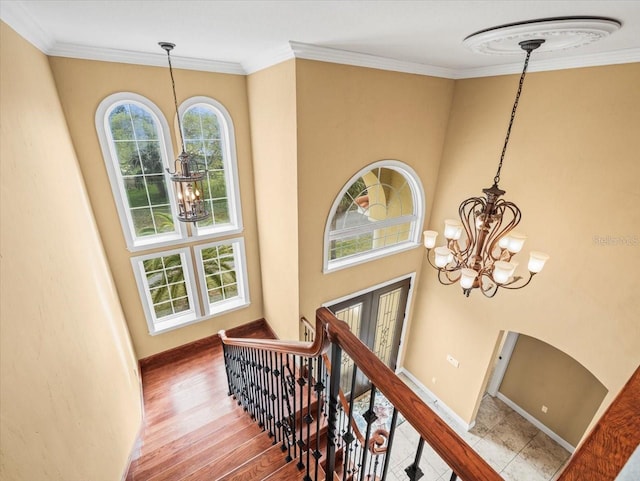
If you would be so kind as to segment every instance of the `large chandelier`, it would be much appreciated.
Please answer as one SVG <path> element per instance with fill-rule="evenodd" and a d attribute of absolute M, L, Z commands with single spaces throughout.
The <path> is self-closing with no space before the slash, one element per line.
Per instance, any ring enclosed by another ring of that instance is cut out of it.
<path fill-rule="evenodd" d="M 496 174 L 491 187 L 483 189 L 484 197 L 473 197 L 465 200 L 460 204 L 459 213 L 460 220 L 454 219 L 445 220 L 444 237 L 447 244 L 435 248 L 438 233 L 434 231 L 424 231 L 424 244 L 427 250 L 427 258 L 430 264 L 438 270 L 438 278 L 441 283 L 447 285 L 459 282 L 467 298 L 472 290 L 478 288 L 486 297 L 494 297 L 499 288 L 510 289 L 519 289 L 528 285 L 534 275 L 541 271 L 550 256 L 541 252 L 531 252 L 528 264 L 528 279 L 514 275 L 518 263 L 513 257 L 520 252 L 526 239 L 521 233 L 514 231 L 521 219 L 521 210 L 513 203 L 500 198 L 506 193 L 499 188 L 500 174 L 523 85 L 531 53 L 546 41 L 542 39 L 531 39 L 519 43 L 520 47 L 527 52 L 501 155 Z M 461 240 L 463 229 L 466 236 L 465 242 Z"/>
<path fill-rule="evenodd" d="M 194 159 L 190 154 L 186 152 L 178 106 L 170 54 L 176 44 L 166 42 L 159 42 L 159 44 L 167 53 L 174 103 L 177 117 L 181 148 L 181 152 L 174 164 L 174 172 L 167 168 L 171 181 L 174 183 L 179 210 L 178 215 L 179 220 L 183 222 L 197 222 L 207 218 L 209 214 L 206 209 L 203 197 L 203 180 L 206 170 L 205 166 Z"/>

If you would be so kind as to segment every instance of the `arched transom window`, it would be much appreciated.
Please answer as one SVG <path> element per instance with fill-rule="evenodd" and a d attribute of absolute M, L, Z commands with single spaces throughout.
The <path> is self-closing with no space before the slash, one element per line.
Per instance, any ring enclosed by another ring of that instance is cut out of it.
<path fill-rule="evenodd" d="M 325 233 L 325 272 L 338 269 L 419 245 L 419 238 L 424 212 L 424 194 L 417 175 L 409 166 L 397 161 L 380 161 L 365 168 L 350 179 L 335 200 L 329 216 Z"/>

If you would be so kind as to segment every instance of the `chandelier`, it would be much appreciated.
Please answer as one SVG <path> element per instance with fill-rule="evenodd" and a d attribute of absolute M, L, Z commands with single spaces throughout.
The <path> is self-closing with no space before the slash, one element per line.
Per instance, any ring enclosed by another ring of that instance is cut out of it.
<path fill-rule="evenodd" d="M 469 296 L 472 290 L 478 288 L 487 297 L 494 297 L 499 288 L 508 289 L 520 289 L 529 284 L 534 275 L 541 271 L 550 256 L 541 252 L 531 252 L 528 264 L 528 279 L 514 275 L 518 263 L 512 258 L 522 250 L 526 237 L 514 229 L 521 220 L 521 211 L 515 204 L 501 198 L 506 192 L 499 188 L 500 174 L 525 77 L 531 53 L 546 41 L 542 39 L 530 39 L 519 43 L 520 47 L 526 52 L 526 56 L 501 155 L 496 174 L 491 187 L 483 189 L 484 197 L 472 197 L 463 201 L 459 207 L 460 220 L 454 219 L 445 220 L 444 237 L 447 244 L 435 248 L 438 233 L 434 231 L 424 231 L 424 244 L 427 250 L 427 258 L 432 267 L 438 270 L 438 279 L 442 284 L 449 285 L 459 282 L 465 296 Z M 463 243 L 461 239 L 463 230 L 467 238 Z"/>
<path fill-rule="evenodd" d="M 169 69 L 171 78 L 173 97 L 177 117 L 181 148 L 181 152 L 174 164 L 174 172 L 167 168 L 171 181 L 174 183 L 178 205 L 178 219 L 183 222 L 198 222 L 208 217 L 210 213 L 206 210 L 203 195 L 203 180 L 206 170 L 205 166 L 194 159 L 191 154 L 186 152 L 178 106 L 170 54 L 176 44 L 166 42 L 159 42 L 160 47 L 167 51 Z"/>

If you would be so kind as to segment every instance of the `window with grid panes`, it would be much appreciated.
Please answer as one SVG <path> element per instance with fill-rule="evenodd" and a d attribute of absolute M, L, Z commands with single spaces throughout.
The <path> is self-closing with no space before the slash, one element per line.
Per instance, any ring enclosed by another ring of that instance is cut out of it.
<path fill-rule="evenodd" d="M 229 114 L 223 106 L 214 100 L 206 97 L 194 97 L 184 102 L 180 107 L 180 111 L 185 148 L 191 154 L 207 169 L 203 183 L 203 195 L 209 215 L 206 219 L 197 223 L 195 230 L 197 236 L 210 236 L 215 234 L 238 232 L 241 228 L 239 193 L 235 153 L 235 142 L 233 136 L 233 128 Z"/>
<path fill-rule="evenodd" d="M 119 93 L 110 96 L 101 103 L 96 114 L 96 125 L 118 211 L 129 250 L 136 251 L 179 244 L 185 245 L 172 250 L 137 256 L 131 259 L 150 333 L 155 334 L 249 305 L 249 298 L 243 238 L 238 238 L 196 246 L 185 246 L 189 233 L 195 237 L 213 237 L 242 231 L 233 127 L 230 116 L 224 107 L 213 99 L 198 96 L 188 100 L 180 107 L 186 149 L 206 166 L 205 197 L 210 217 L 187 230 L 177 219 L 173 187 L 166 172 L 166 167 L 175 168 L 167 152 L 172 152 L 167 123 L 159 109 L 144 97 L 131 93 Z M 200 297 L 205 311 L 200 312 Z"/>
<path fill-rule="evenodd" d="M 249 303 L 246 269 L 244 261 L 244 243 L 242 238 L 238 238 L 227 241 L 195 246 L 199 276 L 201 280 L 201 291 L 207 313 L 212 315 L 223 310 L 225 311 L 243 306 Z"/>
<path fill-rule="evenodd" d="M 400 162 L 388 160 L 378 162 L 367 167 L 351 178 L 334 201 L 325 230 L 325 247 L 324 270 L 327 272 L 374 259 L 420 245 L 420 228 L 423 222 L 424 196 L 420 182 L 412 168 Z"/>
<path fill-rule="evenodd" d="M 165 174 L 167 163 L 166 122 L 161 122 L 157 108 L 141 97 L 131 94 L 122 99 L 117 93 L 115 99 L 107 98 L 99 108 L 102 118 L 96 117 L 98 129 L 113 190 L 128 246 L 133 251 L 153 245 L 175 241 L 183 238 L 183 231 L 175 216 L 175 205 L 173 189 Z"/>
<path fill-rule="evenodd" d="M 143 302 L 150 331 L 155 333 L 195 321 L 198 316 L 197 301 L 194 295 L 192 262 L 189 248 L 183 248 L 165 252 L 146 255 L 132 258 L 132 263 L 139 289 L 144 295 L 146 302 Z"/>

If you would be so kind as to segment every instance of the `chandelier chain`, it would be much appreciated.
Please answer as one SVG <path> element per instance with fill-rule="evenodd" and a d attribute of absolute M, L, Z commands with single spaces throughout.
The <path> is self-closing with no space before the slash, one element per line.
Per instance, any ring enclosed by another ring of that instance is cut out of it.
<path fill-rule="evenodd" d="M 162 47 L 166 50 L 168 57 L 168 61 L 170 73 L 173 94 L 175 109 L 177 118 L 180 141 L 182 152 L 186 152 L 182 131 L 181 119 L 180 118 L 175 87 L 175 83 L 172 66 L 170 54 L 170 48 Z"/>
<path fill-rule="evenodd" d="M 534 48 L 527 48 L 523 46 L 526 51 L 526 56 L 522 73 L 520 78 L 517 92 L 513 106 L 507 131 L 498 167 L 494 180 L 494 184 L 497 186 L 500 179 L 500 174 L 509 140 L 512 127 L 515 117 L 527 70 L 530 57 Z"/>

